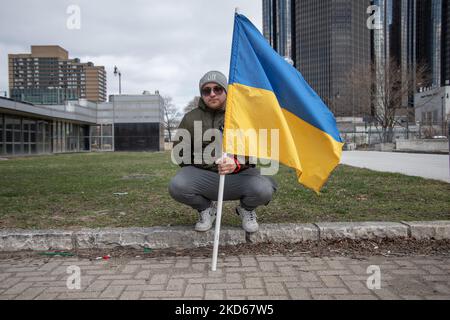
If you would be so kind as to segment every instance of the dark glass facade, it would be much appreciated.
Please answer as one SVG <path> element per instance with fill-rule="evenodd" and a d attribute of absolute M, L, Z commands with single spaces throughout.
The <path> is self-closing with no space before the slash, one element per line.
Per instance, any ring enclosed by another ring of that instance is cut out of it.
<path fill-rule="evenodd" d="M 295 9 L 295 4 L 296 0 L 263 0 L 263 33 L 266 38 L 274 49 L 283 57 L 291 59 L 295 64 Z"/>
<path fill-rule="evenodd" d="M 161 151 L 161 146 L 164 146 L 164 128 L 162 124 L 158 123 L 116 123 L 114 132 L 115 142 L 115 151 Z"/>
<path fill-rule="evenodd" d="M 52 120 L 47 120 L 0 113 L 0 154 L 7 155 L 24 155 L 48 153 L 85 151 L 89 150 L 89 126 L 62 121 Z"/>
<path fill-rule="evenodd" d="M 354 95 L 346 80 L 349 72 L 356 67 L 370 69 L 370 32 L 367 26 L 367 9 L 370 4 L 370 0 L 329 0 L 323 1 L 309 0 L 295 1 L 295 40 L 296 56 L 295 60 L 297 69 L 301 72 L 305 79 L 320 96 L 336 116 L 364 116 L 370 114 L 370 106 L 358 104 L 350 106 L 354 100 Z M 337 103 L 345 100 L 348 104 Z"/>
<path fill-rule="evenodd" d="M 424 65 L 431 70 L 431 59 L 432 53 L 431 36 L 432 30 L 430 21 L 431 13 L 431 0 L 417 0 L 417 15 L 416 26 L 417 62 L 420 65 Z M 429 87 L 432 85 L 431 76 L 429 81 L 425 82 L 421 87 Z"/>
<path fill-rule="evenodd" d="M 263 33 L 264 37 L 268 40 L 272 47 L 276 50 L 276 45 L 274 39 L 275 30 L 274 26 L 275 26 L 274 20 L 276 19 L 276 16 L 274 16 L 274 5 L 275 1 L 273 0 L 262 0 L 263 6 Z"/>
<path fill-rule="evenodd" d="M 417 61 L 426 64 L 429 69 L 429 80 L 423 87 L 437 87 L 445 85 L 450 85 L 450 59 L 449 55 L 450 49 L 449 31 L 450 27 L 449 17 L 450 13 L 450 1 L 446 0 L 417 0 L 418 13 L 417 14 Z"/>
<path fill-rule="evenodd" d="M 414 85 L 411 89 L 407 98 L 407 108 L 414 109 L 414 98 L 416 85 L 415 76 L 417 65 L 417 49 L 416 39 L 417 37 L 416 32 L 417 10 L 417 4 L 416 0 L 403 0 L 402 5 L 404 9 L 402 12 L 401 19 L 403 27 L 402 38 L 402 47 L 401 51 L 402 57 L 402 69 L 404 82 L 409 77 L 413 77 L 414 81 Z"/>
<path fill-rule="evenodd" d="M 64 104 L 65 101 L 70 100 L 76 100 L 80 98 L 79 89 L 67 89 L 55 88 L 53 89 L 12 89 L 10 93 L 11 98 L 17 101 L 24 101 L 35 104 L 44 104 L 48 105 L 53 104 Z"/>
<path fill-rule="evenodd" d="M 372 61 L 377 69 L 376 76 L 376 83 L 383 83 L 388 75 L 384 73 L 398 67 L 401 73 L 402 83 L 413 82 L 410 88 L 410 92 L 404 95 L 401 102 L 405 114 L 410 114 L 414 106 L 414 98 L 417 60 L 418 54 L 423 54 L 417 52 L 418 47 L 417 42 L 417 38 L 420 33 L 417 23 L 418 4 L 416 0 L 373 0 L 372 4 L 377 5 L 380 9 L 380 18 L 381 28 L 373 30 L 372 37 Z M 373 99 L 385 99 L 381 96 L 377 96 Z M 376 90 L 381 94 L 385 91 L 383 90 Z M 424 23 L 423 28 L 428 27 Z M 390 66 L 392 62 L 396 66 Z"/>
<path fill-rule="evenodd" d="M 431 63 L 432 85 L 437 87 L 441 85 L 442 53 L 442 23 L 443 11 L 442 13 L 443 5 L 442 0 L 432 0 L 431 17 L 431 27 L 432 31 L 431 38 L 431 44 L 432 48 L 431 57 Z"/>
<path fill-rule="evenodd" d="M 450 85 L 450 0 L 444 0 L 443 3 L 443 18 L 442 41 L 442 85 Z"/>
<path fill-rule="evenodd" d="M 409 92 L 403 96 L 401 114 L 411 114 L 414 104 L 414 95 L 418 86 L 426 87 L 446 85 L 450 85 L 450 0 L 374 0 L 362 1 L 340 0 L 323 0 L 319 1 L 307 0 L 285 1 L 263 0 L 263 28 L 264 34 L 274 48 L 281 54 L 283 49 L 280 45 L 280 27 L 289 28 L 288 24 L 284 24 L 279 21 L 285 19 L 282 7 L 289 3 L 293 9 L 290 29 L 292 40 L 293 59 L 296 67 L 334 113 L 338 116 L 364 116 L 371 113 L 370 106 L 362 106 L 355 102 L 355 93 L 347 86 L 346 75 L 352 67 L 367 66 L 367 73 L 372 62 L 377 70 L 375 83 L 384 83 L 384 70 L 392 70 L 390 63 L 395 63 L 400 69 L 403 83 L 414 81 Z M 370 29 L 367 24 L 370 13 L 366 12 L 370 5 L 377 5 L 380 15 L 379 28 Z M 429 81 L 424 83 L 416 83 L 416 69 L 424 64 L 429 70 Z M 384 99 L 380 95 L 373 99 Z M 289 30 L 283 33 L 288 34 Z"/>
<path fill-rule="evenodd" d="M 72 123 L 67 121 L 47 120 L 0 113 L 0 155 L 25 155 L 68 152 L 93 151 L 116 151 L 162 151 L 164 144 L 164 125 L 157 123 L 144 123 L 116 124 L 113 137 L 112 125 L 96 125 L 92 126 Z"/>

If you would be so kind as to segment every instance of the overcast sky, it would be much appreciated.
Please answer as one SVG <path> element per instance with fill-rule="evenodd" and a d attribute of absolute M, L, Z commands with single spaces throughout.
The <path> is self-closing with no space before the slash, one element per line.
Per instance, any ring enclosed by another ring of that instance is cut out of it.
<path fill-rule="evenodd" d="M 221 71 L 228 76 L 235 6 L 239 7 L 240 11 L 250 19 L 261 32 L 262 28 L 262 0 L 132 0 L 128 1 L 110 0 L 10 0 L 2 2 L 0 12 L 0 91 L 8 90 L 7 53 L 30 53 L 30 45 L 60 45 L 69 52 L 69 58 L 80 58 L 82 62 L 92 61 L 96 65 L 104 65 L 107 72 L 107 94 L 118 94 L 118 79 L 113 75 L 114 65 L 118 66 L 122 74 L 122 94 L 140 94 L 145 90 L 152 92 L 159 90 L 162 95 L 172 96 L 177 107 L 181 109 L 198 93 L 198 81 L 205 72 L 214 69 Z M 76 5 L 80 10 L 80 29 L 68 29 L 67 24 L 68 20 L 73 25 L 76 14 L 67 9 L 72 5 Z"/>

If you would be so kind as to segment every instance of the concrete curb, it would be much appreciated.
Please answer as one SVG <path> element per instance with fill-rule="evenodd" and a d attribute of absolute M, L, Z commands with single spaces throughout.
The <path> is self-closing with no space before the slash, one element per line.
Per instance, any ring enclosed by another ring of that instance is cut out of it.
<path fill-rule="evenodd" d="M 105 249 L 124 246 L 138 248 L 146 247 L 155 249 L 174 248 L 194 248 L 212 245 L 214 240 L 214 229 L 204 233 L 195 232 L 192 227 L 177 226 L 179 227 L 127 228 L 101 229 L 84 229 L 77 231 L 53 230 L 25 230 L 17 229 L 0 231 L 0 251 L 42 250 Z M 446 221 L 412 222 L 367 222 L 296 224 L 261 224 L 258 233 L 248 234 L 240 228 L 225 227 L 221 228 L 220 245 L 233 245 L 245 243 L 295 243 L 309 241 L 348 239 L 360 240 L 371 239 L 384 239 L 407 238 L 418 240 L 429 239 L 443 240 L 450 239 L 450 220 Z"/>
<path fill-rule="evenodd" d="M 419 240 L 426 239 L 432 239 L 441 240 L 450 239 L 450 221 L 446 221 L 414 222 L 401 222 L 409 227 L 409 236 L 413 239 Z"/>
<path fill-rule="evenodd" d="M 318 223 L 315 225 L 319 228 L 320 234 L 320 238 L 324 240 L 341 239 L 359 239 L 364 240 L 382 238 L 408 238 L 408 226 L 402 223 L 384 222 L 351 222 L 349 223 Z"/>

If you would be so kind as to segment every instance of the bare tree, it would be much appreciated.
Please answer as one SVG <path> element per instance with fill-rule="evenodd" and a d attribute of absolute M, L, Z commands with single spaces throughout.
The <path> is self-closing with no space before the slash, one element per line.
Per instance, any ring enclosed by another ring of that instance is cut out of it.
<path fill-rule="evenodd" d="M 164 96 L 163 99 L 164 119 L 164 123 L 165 129 L 168 133 L 169 137 L 169 141 L 172 141 L 172 134 L 174 130 L 178 127 L 180 120 L 182 116 L 182 112 L 181 114 L 176 107 L 172 102 L 172 97 L 168 96 Z"/>
<path fill-rule="evenodd" d="M 352 94 L 346 94 L 347 97 L 351 97 L 351 101 L 342 98 L 339 102 L 341 108 L 358 108 L 370 106 L 370 112 L 375 125 L 380 134 L 381 141 L 386 142 L 392 142 L 394 136 L 393 131 L 395 125 L 400 123 L 398 120 L 400 110 L 408 110 L 408 97 L 414 94 L 418 85 L 426 82 L 428 68 L 423 64 L 419 64 L 414 75 L 402 69 L 395 59 L 390 59 L 388 64 L 380 65 L 372 64 L 368 73 L 366 67 L 357 66 L 347 74 L 348 88 Z"/>
<path fill-rule="evenodd" d="M 346 75 L 345 80 L 346 85 L 342 87 L 341 91 L 339 93 L 332 101 L 332 107 L 337 110 L 342 114 L 355 116 L 356 115 L 371 115 L 371 107 L 372 99 L 371 95 L 372 81 L 372 76 L 369 68 L 364 65 L 354 66 Z"/>
<path fill-rule="evenodd" d="M 200 98 L 200 96 L 197 96 L 193 98 L 184 109 L 184 113 L 187 113 L 194 109 L 198 107 L 199 102 Z"/>

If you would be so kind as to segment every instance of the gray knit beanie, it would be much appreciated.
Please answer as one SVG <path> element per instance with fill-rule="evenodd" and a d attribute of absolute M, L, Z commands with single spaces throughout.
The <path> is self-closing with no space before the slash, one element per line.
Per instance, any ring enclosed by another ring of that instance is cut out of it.
<path fill-rule="evenodd" d="M 218 71 L 209 71 L 203 76 L 199 82 L 199 87 L 200 93 L 203 86 L 208 83 L 215 83 L 219 85 L 227 91 L 227 87 L 228 83 L 226 76 L 222 73 Z"/>

